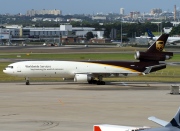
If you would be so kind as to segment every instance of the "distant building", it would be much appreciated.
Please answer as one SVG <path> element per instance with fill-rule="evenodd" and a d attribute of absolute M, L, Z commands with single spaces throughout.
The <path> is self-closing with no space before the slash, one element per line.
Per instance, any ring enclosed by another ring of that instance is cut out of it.
<path fill-rule="evenodd" d="M 5 28 L 10 29 L 19 29 L 23 27 L 22 25 L 4 25 Z"/>
<path fill-rule="evenodd" d="M 106 16 L 94 16 L 93 15 L 92 20 L 106 20 L 107 19 Z"/>
<path fill-rule="evenodd" d="M 10 30 L 8 29 L 4 29 L 0 28 L 0 45 L 2 41 L 2 40 L 6 40 L 10 38 Z"/>
<path fill-rule="evenodd" d="M 44 10 L 46 9 L 41 10 L 37 10 L 31 9 L 33 10 L 28 10 L 26 14 L 28 16 L 42 15 L 62 15 L 62 11 L 60 10 L 55 10 L 57 9 L 51 10 Z"/>
<path fill-rule="evenodd" d="M 124 15 L 124 8 L 120 8 L 120 15 Z"/>
<path fill-rule="evenodd" d="M 83 20 L 82 19 L 72 18 L 71 19 L 67 19 L 67 22 L 75 21 L 76 22 L 82 22 Z"/>
<path fill-rule="evenodd" d="M 180 11 L 178 11 L 180 10 L 176 11 L 176 20 L 177 18 L 179 22 L 180 16 Z"/>
<path fill-rule="evenodd" d="M 135 12 L 130 12 L 130 18 L 136 19 L 141 16 L 140 12 L 138 11 L 133 11 Z"/>
<path fill-rule="evenodd" d="M 115 28 L 111 29 L 110 38 L 113 40 L 117 38 L 117 29 L 113 29 Z"/>
<path fill-rule="evenodd" d="M 172 19 L 173 21 L 174 17 L 174 13 L 170 12 L 164 12 L 159 15 L 159 19 L 166 19 L 164 20 L 168 19 Z"/>
<path fill-rule="evenodd" d="M 75 35 L 81 37 L 85 37 L 88 32 L 92 32 L 95 37 L 99 39 L 103 39 L 104 37 L 103 38 L 104 34 L 104 31 L 93 31 L 83 30 L 81 31 L 75 31 Z"/>
<path fill-rule="evenodd" d="M 63 31 L 72 31 L 72 25 L 60 25 L 60 30 Z"/>
<path fill-rule="evenodd" d="M 44 19 L 42 18 L 33 18 L 32 21 L 34 22 L 38 21 L 42 21 Z"/>
<path fill-rule="evenodd" d="M 176 17 L 177 13 L 176 5 L 174 5 L 174 21 L 176 21 Z"/>
<path fill-rule="evenodd" d="M 171 22 L 175 28 L 176 27 L 179 25 L 180 25 L 180 22 L 173 21 L 175 22 Z"/>
<path fill-rule="evenodd" d="M 110 39 L 105 38 L 101 39 L 94 38 L 90 39 L 89 43 L 100 43 L 98 44 L 110 43 L 111 42 Z"/>
<path fill-rule="evenodd" d="M 86 38 L 79 37 L 75 36 L 71 36 L 70 35 L 66 36 L 62 36 L 62 40 L 61 40 L 63 44 L 76 43 L 84 43 L 86 40 Z"/>
<path fill-rule="evenodd" d="M 62 18 L 46 18 L 34 17 L 36 18 L 32 18 L 33 23 L 34 22 L 41 21 L 50 21 L 51 22 L 52 21 L 57 22 L 65 20 Z"/>
<path fill-rule="evenodd" d="M 92 32 L 95 38 L 99 39 L 103 39 L 104 33 L 104 31 L 96 31 L 95 28 L 87 27 L 72 27 L 72 25 L 60 25 L 60 27 L 23 27 L 20 25 L 8 25 L 3 27 L 5 27 L 4 29 L 0 28 L 0 34 L 7 34 L 6 35 L 6 36 L 10 36 L 14 39 L 13 40 L 16 38 L 24 38 L 22 39 L 29 38 L 44 38 L 46 37 L 51 38 L 55 37 L 56 38 L 61 36 L 65 37 L 69 36 L 72 38 L 79 37 L 84 39 L 86 35 L 88 32 Z M 4 36 L 0 39 L 10 38 Z M 76 40 L 79 41 L 81 40 Z"/>
<path fill-rule="evenodd" d="M 49 21 L 49 22 L 53 21 L 53 18 L 45 18 L 41 21 Z"/>
<path fill-rule="evenodd" d="M 152 9 L 151 12 L 152 15 L 157 14 L 158 14 L 162 13 L 162 9 L 158 8 L 154 9 Z"/>

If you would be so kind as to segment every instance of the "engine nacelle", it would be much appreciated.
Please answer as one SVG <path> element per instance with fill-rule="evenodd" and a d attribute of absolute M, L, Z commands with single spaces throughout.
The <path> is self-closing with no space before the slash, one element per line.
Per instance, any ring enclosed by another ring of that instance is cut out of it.
<path fill-rule="evenodd" d="M 92 75 L 90 74 L 76 74 L 74 78 L 74 81 L 77 82 L 86 82 L 92 79 Z"/>
<path fill-rule="evenodd" d="M 141 52 L 137 51 L 134 56 L 136 60 L 143 60 L 158 61 L 164 61 L 172 58 L 173 54 L 172 52 L 163 52 L 155 53 L 151 52 L 153 53 Z"/>

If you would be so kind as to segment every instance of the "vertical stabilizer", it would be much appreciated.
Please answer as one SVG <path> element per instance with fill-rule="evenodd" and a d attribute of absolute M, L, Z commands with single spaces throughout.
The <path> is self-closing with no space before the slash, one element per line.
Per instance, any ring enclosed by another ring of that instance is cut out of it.
<path fill-rule="evenodd" d="M 165 127 L 170 127 L 171 126 L 176 127 L 180 127 L 180 109 L 179 107 L 178 111 L 175 116 Z"/>
<path fill-rule="evenodd" d="M 148 36 L 152 38 L 155 37 L 152 32 L 148 29 L 146 29 Z"/>
<path fill-rule="evenodd" d="M 148 53 L 152 52 L 150 53 L 157 53 L 162 52 L 165 46 L 167 40 L 169 36 L 169 34 L 163 34 L 156 40 L 158 41 L 156 41 L 150 46 L 146 52 Z"/>

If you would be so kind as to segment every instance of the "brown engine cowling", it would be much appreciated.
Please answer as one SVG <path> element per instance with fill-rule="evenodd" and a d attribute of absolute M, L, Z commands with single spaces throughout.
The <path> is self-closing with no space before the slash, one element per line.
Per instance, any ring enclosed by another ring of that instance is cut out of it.
<path fill-rule="evenodd" d="M 157 52 L 159 53 L 155 52 L 157 53 L 153 52 L 155 53 L 151 52 L 153 53 L 141 52 L 137 51 L 134 56 L 136 60 L 151 61 L 164 61 L 172 58 L 173 54 L 172 52 Z"/>

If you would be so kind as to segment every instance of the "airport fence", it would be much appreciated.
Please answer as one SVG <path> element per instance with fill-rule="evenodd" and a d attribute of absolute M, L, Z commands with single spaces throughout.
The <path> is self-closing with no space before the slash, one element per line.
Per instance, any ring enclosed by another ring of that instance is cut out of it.
<path fill-rule="evenodd" d="M 151 74 L 154 74 L 152 75 L 165 76 L 180 76 L 180 72 L 172 71 L 174 72 L 168 71 L 158 71 Z"/>

